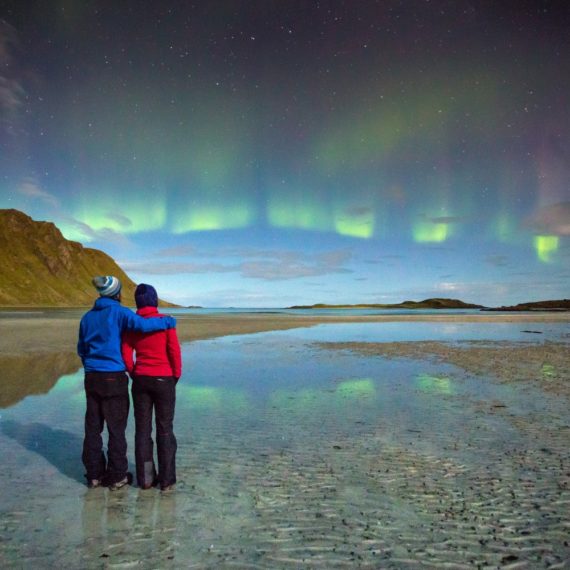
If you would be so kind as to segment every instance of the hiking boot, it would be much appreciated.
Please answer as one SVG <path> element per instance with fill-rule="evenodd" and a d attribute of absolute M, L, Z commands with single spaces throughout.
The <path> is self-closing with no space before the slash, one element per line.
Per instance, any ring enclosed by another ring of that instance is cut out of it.
<path fill-rule="evenodd" d="M 143 490 L 148 490 L 159 485 L 159 483 L 158 479 L 154 479 L 152 483 L 149 483 L 144 485 L 140 485 L 140 488 Z"/>
<path fill-rule="evenodd" d="M 125 477 L 121 480 L 117 482 L 113 483 L 108 486 L 111 491 L 115 491 L 120 489 L 132 483 L 133 478 L 131 473 L 127 473 Z"/>

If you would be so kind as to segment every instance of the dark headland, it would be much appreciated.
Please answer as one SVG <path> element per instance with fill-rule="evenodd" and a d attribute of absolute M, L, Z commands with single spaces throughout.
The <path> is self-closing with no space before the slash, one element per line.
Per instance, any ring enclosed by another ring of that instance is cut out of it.
<path fill-rule="evenodd" d="M 533 302 L 522 303 L 511 306 L 503 306 L 495 308 L 486 308 L 482 310 L 489 311 L 514 312 L 535 311 L 552 311 L 556 312 L 565 311 L 570 311 L 570 299 L 564 299 L 562 300 L 552 300 Z"/>
<path fill-rule="evenodd" d="M 570 311 L 570 299 L 556 300 L 549 300 L 533 302 L 526 302 L 511 306 L 504 306 L 491 308 L 476 304 L 466 303 L 458 299 L 436 298 L 430 298 L 419 302 L 407 300 L 401 303 L 393 304 L 330 304 L 296 305 L 287 308 L 292 309 L 425 309 L 479 309 L 482 311 L 505 312 L 559 312 Z"/>
<path fill-rule="evenodd" d="M 481 305 L 466 303 L 458 299 L 436 298 L 430 298 L 419 302 L 407 300 L 401 303 L 393 304 L 325 304 L 303 305 L 297 305 L 289 307 L 289 309 L 359 309 L 369 309 L 480 309 L 485 308 Z"/>

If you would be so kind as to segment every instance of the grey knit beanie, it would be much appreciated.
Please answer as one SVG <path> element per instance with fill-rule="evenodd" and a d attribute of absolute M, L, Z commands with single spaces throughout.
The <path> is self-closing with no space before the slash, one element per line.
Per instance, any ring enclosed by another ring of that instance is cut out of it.
<path fill-rule="evenodd" d="M 119 279 L 113 276 L 97 276 L 92 279 L 93 284 L 99 293 L 103 297 L 113 297 L 120 293 L 122 285 Z"/>

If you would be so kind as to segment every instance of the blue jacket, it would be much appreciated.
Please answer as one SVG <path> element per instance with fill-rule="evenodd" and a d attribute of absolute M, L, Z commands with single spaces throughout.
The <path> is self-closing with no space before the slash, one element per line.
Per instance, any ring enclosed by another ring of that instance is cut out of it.
<path fill-rule="evenodd" d="M 119 301 L 106 297 L 99 297 L 95 303 L 92 309 L 83 316 L 80 323 L 77 351 L 82 360 L 85 372 L 120 372 L 126 369 L 121 353 L 121 336 L 123 331 L 130 330 L 146 333 L 166 330 L 176 326 L 176 320 L 170 316 L 155 318 L 143 318 L 127 308 L 121 305 Z"/>

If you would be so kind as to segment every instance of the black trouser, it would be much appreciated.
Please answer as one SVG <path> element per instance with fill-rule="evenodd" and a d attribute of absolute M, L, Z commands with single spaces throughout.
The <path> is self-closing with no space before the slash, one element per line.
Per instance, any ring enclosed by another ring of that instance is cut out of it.
<path fill-rule="evenodd" d="M 97 479 L 104 479 L 108 485 L 122 480 L 126 475 L 128 467 L 127 454 L 127 443 L 125 435 L 129 410 L 128 377 L 124 372 L 86 372 L 84 381 L 87 403 L 85 418 L 85 434 L 82 457 L 86 470 L 86 476 L 88 480 Z M 105 422 L 107 426 L 108 436 L 108 462 L 103 452 L 103 445 L 102 434 Z"/>
<path fill-rule="evenodd" d="M 137 376 L 133 378 L 132 392 L 135 415 L 135 452 L 137 481 L 140 487 L 148 487 L 156 481 L 163 487 L 174 484 L 176 480 L 175 458 L 177 447 L 177 443 L 173 430 L 176 394 L 176 381 L 174 377 Z M 158 469 L 157 477 L 153 456 L 152 423 L 153 406 L 155 411 Z"/>

